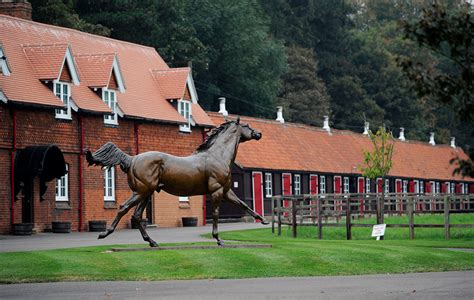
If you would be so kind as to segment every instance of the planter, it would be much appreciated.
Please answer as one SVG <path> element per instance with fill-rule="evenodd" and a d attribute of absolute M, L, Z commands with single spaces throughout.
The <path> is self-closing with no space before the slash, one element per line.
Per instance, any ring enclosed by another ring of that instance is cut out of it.
<path fill-rule="evenodd" d="M 198 218 L 196 217 L 183 217 L 182 220 L 183 227 L 195 227 L 197 226 Z"/>
<path fill-rule="evenodd" d="M 69 222 L 54 222 L 53 220 L 52 225 L 52 232 L 55 233 L 70 233 L 71 231 L 71 223 Z"/>
<path fill-rule="evenodd" d="M 148 223 L 147 219 L 142 219 L 140 222 L 143 227 L 146 228 Z M 131 228 L 134 229 L 138 229 L 138 226 L 137 225 L 133 220 L 132 218 L 131 223 Z"/>
<path fill-rule="evenodd" d="M 33 223 L 16 223 L 18 224 L 13 224 L 13 235 L 32 235 Z"/>
<path fill-rule="evenodd" d="M 92 220 L 88 222 L 89 226 L 89 231 L 92 232 L 104 232 L 106 229 L 106 221 L 104 220 Z"/>

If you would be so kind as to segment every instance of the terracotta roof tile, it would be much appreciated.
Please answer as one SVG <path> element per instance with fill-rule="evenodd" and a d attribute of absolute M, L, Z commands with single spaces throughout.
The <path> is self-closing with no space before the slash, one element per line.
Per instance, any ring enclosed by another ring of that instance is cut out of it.
<path fill-rule="evenodd" d="M 112 73 L 112 65 L 115 57 L 115 53 L 106 53 L 102 54 L 76 55 L 74 58 L 78 67 L 82 84 L 85 84 L 90 87 L 104 87 L 108 86 L 109 80 Z"/>
<path fill-rule="evenodd" d="M 319 128 L 293 123 L 282 124 L 276 121 L 247 117 L 241 117 L 241 122 L 250 124 L 253 128 L 262 132 L 262 139 L 257 142 L 253 141 L 240 145 L 236 159 L 237 164 L 246 168 L 331 173 L 348 174 L 361 174 L 359 167 L 363 165 L 363 150 L 372 150 L 371 142 L 365 135 L 343 130 L 333 130 L 331 135 Z M 464 159 L 468 156 L 459 148 L 454 149 L 447 145 L 440 145 L 432 146 L 427 143 L 412 141 L 404 141 L 394 140 L 393 168 L 388 175 L 411 178 L 447 180 L 457 180 L 474 181 L 472 178 L 464 178 L 452 175 L 454 166 L 449 163 L 450 159 L 457 155 Z M 207 112 L 215 124 L 219 124 L 224 121 L 222 115 L 215 113 Z"/>
<path fill-rule="evenodd" d="M 8 55 L 8 60 L 12 70 L 11 76 L 0 76 L 0 86 L 8 99 L 12 101 L 43 105 L 62 106 L 62 102 L 57 98 L 47 86 L 38 80 L 58 74 L 60 65 L 64 56 L 65 50 L 68 44 L 74 54 L 79 57 L 100 53 L 115 53 L 120 62 L 120 69 L 126 85 L 125 93 L 117 93 L 117 103 L 126 116 L 180 123 L 185 123 L 184 119 L 161 93 L 156 81 L 149 70 L 171 70 L 153 48 L 94 35 L 70 29 L 47 25 L 3 15 L 0 15 L 0 40 Z M 105 108 L 100 97 L 94 94 L 87 85 L 82 82 L 72 88 L 72 98 L 81 109 L 103 112 Z M 90 67 L 96 74 L 89 76 L 85 74 L 86 70 L 82 70 L 78 67 L 79 73 L 86 77 L 85 81 L 91 81 L 95 84 L 102 84 L 104 76 L 102 72 L 96 68 Z M 32 45 L 43 45 L 37 47 Z"/>
<path fill-rule="evenodd" d="M 206 127 L 214 127 L 215 125 L 214 123 L 202 108 L 198 104 L 194 103 L 193 103 L 191 108 L 193 120 L 199 125 Z"/>
<path fill-rule="evenodd" d="M 186 87 L 186 83 L 190 70 L 187 66 L 182 68 L 177 68 L 162 70 L 152 70 L 153 75 L 158 84 L 158 87 L 160 91 L 162 96 L 166 99 L 181 99 L 184 95 Z"/>

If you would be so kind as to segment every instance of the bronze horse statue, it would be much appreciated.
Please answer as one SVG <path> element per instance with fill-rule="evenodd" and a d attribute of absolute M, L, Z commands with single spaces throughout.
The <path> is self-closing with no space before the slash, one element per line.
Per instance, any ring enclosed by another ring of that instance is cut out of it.
<path fill-rule="evenodd" d="M 105 144 L 93 154 L 88 150 L 85 157 L 90 165 L 99 165 L 105 167 L 111 167 L 118 164 L 127 175 L 129 187 L 133 192 L 132 196 L 122 204 L 111 226 L 107 228 L 106 232 L 100 233 L 98 239 L 103 239 L 113 232 L 121 219 L 131 208 L 136 206 L 132 219 L 137 226 L 144 240 L 148 242 L 151 247 L 158 247 L 157 243 L 149 237 L 141 222 L 143 212 L 147 205 L 153 192 L 165 191 L 176 196 L 188 196 L 210 194 L 211 196 L 213 223 L 212 236 L 217 240 L 217 244 L 223 246 L 223 241 L 219 238 L 218 231 L 219 208 L 222 200 L 226 200 L 240 207 L 263 224 L 269 224 L 264 218 L 255 212 L 246 204 L 235 195 L 231 188 L 231 164 L 234 162 L 239 144 L 253 139 L 258 140 L 263 135 L 246 124 L 241 124 L 239 118 L 235 121 L 228 121 L 213 130 L 206 139 L 195 151 L 192 155 L 185 157 L 179 157 L 156 151 L 145 152 L 134 156 L 129 156 L 111 142 Z"/>

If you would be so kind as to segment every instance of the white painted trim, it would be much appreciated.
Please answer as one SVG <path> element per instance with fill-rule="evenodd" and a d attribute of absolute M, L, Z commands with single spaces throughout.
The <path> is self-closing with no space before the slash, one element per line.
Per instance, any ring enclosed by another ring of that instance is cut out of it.
<path fill-rule="evenodd" d="M 402 181 L 402 193 L 408 193 L 409 187 L 409 181 L 405 179 L 405 180 Z"/>
<path fill-rule="evenodd" d="M 118 103 L 117 94 L 114 90 L 110 90 L 106 88 L 102 88 L 102 101 L 111 109 L 112 113 L 113 114 L 104 114 L 104 124 L 114 125 L 118 125 L 118 121 L 117 104 Z M 105 100 L 105 96 L 103 96 L 107 93 L 108 93 L 109 101 L 110 103 L 110 97 L 113 93 L 114 97 L 114 107 L 110 107 L 110 106 Z M 111 115 L 115 116 L 114 117 L 113 119 L 108 119 L 107 117 Z"/>
<path fill-rule="evenodd" d="M 320 175 L 319 178 L 318 187 L 318 191 L 321 195 L 326 194 L 327 194 L 327 179 L 326 175 Z M 323 192 L 321 188 L 322 186 L 322 179 L 324 179 L 324 190 Z"/>
<path fill-rule="evenodd" d="M 282 173 L 282 195 L 288 196 L 286 195 L 291 195 L 293 194 L 292 187 L 292 174 L 290 173 Z M 284 177 L 285 175 L 289 175 L 290 181 L 290 194 L 285 195 L 284 192 Z"/>
<path fill-rule="evenodd" d="M 364 178 L 365 182 L 365 192 L 367 193 L 371 193 L 371 179 L 369 178 Z M 367 188 L 368 185 L 368 190 Z"/>
<path fill-rule="evenodd" d="M 266 172 L 264 175 L 264 179 L 265 197 L 268 198 L 269 198 L 273 196 L 273 178 L 272 173 Z M 270 194 L 267 193 L 267 175 L 270 175 L 270 184 L 269 188 L 270 190 Z"/>
<path fill-rule="evenodd" d="M 342 180 L 342 192 L 343 194 L 347 194 L 350 193 L 350 178 L 346 176 L 344 176 Z M 347 180 L 347 191 L 346 188 L 346 178 Z"/>
<path fill-rule="evenodd" d="M 0 91 L 0 101 L 5 102 L 3 103 L 7 103 L 8 101 L 7 97 L 6 96 L 2 91 L 1 89 Z"/>
<path fill-rule="evenodd" d="M 294 185 L 293 187 L 294 195 L 301 195 L 302 188 L 301 181 L 301 175 L 299 174 L 294 174 L 293 177 L 294 175 L 293 185 Z M 298 189 L 299 189 L 297 194 L 296 191 L 296 184 L 297 182 L 296 178 L 298 178 L 298 182 L 299 186 Z"/>
<path fill-rule="evenodd" d="M 71 96 L 69 99 L 69 100 L 71 107 L 71 109 L 75 111 L 76 112 L 78 112 L 79 108 Z"/>
<path fill-rule="evenodd" d="M 188 100 L 179 99 L 177 102 L 177 108 L 178 112 L 183 118 L 185 120 L 189 123 L 185 124 L 183 124 L 179 125 L 179 130 L 183 132 L 191 132 L 191 128 L 192 112 L 192 102 Z M 187 118 L 181 113 L 180 109 L 180 105 L 181 103 L 185 103 L 188 104 L 189 112 L 189 119 L 185 119 Z"/>
<path fill-rule="evenodd" d="M 343 194 L 343 186 L 342 177 L 338 175 L 339 176 L 333 176 L 333 194 L 336 194 L 336 184 L 335 186 L 336 180 L 334 179 L 338 178 L 340 179 L 341 187 L 341 193 L 339 194 Z"/>
<path fill-rule="evenodd" d="M 419 192 L 420 194 L 420 181 L 418 180 L 413 180 L 413 183 L 414 193 L 418 194 Z"/>
<path fill-rule="evenodd" d="M 8 62 L 7 58 L 2 46 L 0 46 L 0 57 L 5 57 L 5 59 L 1 59 L 0 62 L 0 67 L 4 76 L 10 76 L 11 74 L 11 70 L 9 65 Z"/>
<path fill-rule="evenodd" d="M 319 193 L 319 178 L 317 174 L 310 174 L 309 179 L 309 194 L 313 194 L 311 193 L 312 189 L 312 178 L 316 178 L 317 185 L 316 186 L 316 191 L 315 195 L 318 195 Z"/>
<path fill-rule="evenodd" d="M 189 197 L 187 196 L 179 196 L 178 198 L 180 203 L 185 202 L 189 202 Z"/>
<path fill-rule="evenodd" d="M 68 188 L 69 182 L 68 177 L 68 173 L 67 173 L 59 179 L 56 179 L 56 191 L 55 200 L 59 202 L 65 202 L 69 201 L 69 197 L 68 199 L 69 193 Z M 64 177 L 64 186 L 65 194 L 64 196 L 58 195 L 58 190 L 62 187 L 57 185 L 59 184 L 60 186 L 60 182 Z M 69 171 L 69 164 L 66 163 L 66 171 Z"/>
<path fill-rule="evenodd" d="M 192 75 L 192 69 L 190 69 L 186 82 L 186 84 L 189 90 L 191 97 L 192 102 L 193 104 L 197 104 L 199 100 L 198 97 L 198 95 L 196 91 Z"/>
<path fill-rule="evenodd" d="M 60 81 L 61 74 L 62 74 L 65 63 L 67 62 L 67 65 L 72 78 L 72 81 L 74 85 L 79 85 L 80 83 L 79 72 L 78 74 L 77 68 L 75 64 L 70 46 L 66 47 L 66 51 L 60 71 L 58 75 L 57 81 Z"/>
<path fill-rule="evenodd" d="M 261 215 L 264 216 L 264 207 L 263 186 L 264 178 L 262 172 L 254 172 L 256 171 L 252 172 L 252 191 L 253 205 L 253 209 L 258 215 L 259 211 L 258 213 L 256 209 L 255 190 L 255 185 L 254 174 L 260 174 L 261 182 L 261 204 L 262 210 Z"/>
<path fill-rule="evenodd" d="M 68 88 L 67 99 L 68 97 L 68 104 L 64 106 L 66 107 L 63 109 L 56 109 L 55 112 L 55 118 L 58 119 L 72 120 L 71 107 L 71 87 L 69 83 L 58 81 L 60 80 L 53 80 L 53 94 L 60 99 L 60 101 L 64 104 L 62 97 L 59 97 L 56 94 L 56 85 L 61 85 L 61 96 L 63 95 L 63 87 L 65 84 Z M 66 110 L 66 113 L 60 113 L 56 112 L 59 110 Z"/>
<path fill-rule="evenodd" d="M 117 53 L 116 55 L 115 53 L 114 58 L 112 65 L 112 72 L 110 72 L 109 77 L 108 83 L 110 83 L 110 80 L 113 73 L 115 73 L 116 78 L 119 91 L 121 92 L 119 93 L 124 93 L 126 88 L 125 85 L 121 71 L 120 65 L 119 63 Z"/>
<path fill-rule="evenodd" d="M 366 193 L 366 179 L 363 177 L 357 177 L 357 193 L 359 194 Z M 361 191 L 360 192 L 360 187 L 359 182 L 361 178 L 363 181 L 363 189 L 365 190 Z"/>
<path fill-rule="evenodd" d="M 104 196 L 104 201 L 116 201 L 115 196 L 115 167 L 112 167 L 108 168 L 104 168 L 104 174 L 103 172 L 104 182 L 104 191 L 107 186 L 106 182 L 107 176 L 106 178 L 107 170 L 110 169 L 111 173 L 111 179 L 112 177 L 111 183 L 112 191 L 112 195 L 108 196 L 107 197 L 104 192 Z"/>
<path fill-rule="evenodd" d="M 430 187 L 431 191 L 430 191 L 433 196 L 436 192 L 436 188 L 435 181 L 430 181 Z"/>

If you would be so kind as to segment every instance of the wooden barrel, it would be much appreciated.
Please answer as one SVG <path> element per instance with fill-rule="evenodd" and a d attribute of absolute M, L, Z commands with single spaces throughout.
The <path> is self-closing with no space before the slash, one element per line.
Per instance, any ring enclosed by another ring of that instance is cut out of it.
<path fill-rule="evenodd" d="M 33 223 L 16 223 L 18 224 L 13 224 L 13 235 L 32 235 Z"/>
<path fill-rule="evenodd" d="M 104 220 L 92 220 L 88 222 L 89 224 L 89 231 L 92 232 L 104 232 L 106 229 L 106 221 Z"/>
<path fill-rule="evenodd" d="M 197 225 L 198 220 L 197 217 L 183 217 L 182 220 L 183 227 L 196 227 Z"/>
<path fill-rule="evenodd" d="M 71 231 L 71 223 L 69 222 L 63 222 L 53 221 L 52 224 L 52 232 L 55 233 L 70 233 Z"/>

